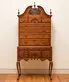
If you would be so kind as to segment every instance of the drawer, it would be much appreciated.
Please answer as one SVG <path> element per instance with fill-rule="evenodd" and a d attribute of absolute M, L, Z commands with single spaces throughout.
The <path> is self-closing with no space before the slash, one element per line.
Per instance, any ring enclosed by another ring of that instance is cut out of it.
<path fill-rule="evenodd" d="M 33 26 L 40 27 L 50 27 L 51 25 L 51 23 L 50 22 L 42 23 L 23 23 L 21 21 L 19 26 L 22 27 L 35 27 Z"/>
<path fill-rule="evenodd" d="M 21 51 L 23 50 L 19 50 L 19 52 L 18 56 L 21 58 L 29 57 L 28 56 L 28 51 L 23 51 L 25 50 Z"/>
<path fill-rule="evenodd" d="M 21 32 L 26 33 L 48 33 L 49 32 L 50 33 L 51 32 L 51 28 L 49 27 L 22 27 L 21 25 L 20 30 L 20 34 Z"/>
<path fill-rule="evenodd" d="M 20 39 L 23 38 L 30 38 L 34 39 L 35 38 L 36 39 L 41 38 L 39 39 L 46 38 L 50 38 L 51 34 L 49 33 L 40 33 L 42 34 L 36 33 L 37 34 L 33 33 L 32 34 L 30 33 L 20 33 Z"/>
<path fill-rule="evenodd" d="M 42 40 L 38 39 L 20 39 L 19 43 L 21 47 L 22 46 L 39 46 L 37 45 L 42 46 L 46 46 L 44 45 L 49 46 L 50 44 L 50 39 L 40 39 Z"/>
<path fill-rule="evenodd" d="M 42 51 L 42 58 L 45 57 L 50 58 L 48 57 L 52 57 L 52 55 L 51 50 L 46 51 L 48 50 L 44 51 Z"/>
<path fill-rule="evenodd" d="M 29 51 L 29 57 L 32 58 L 40 58 L 41 56 L 41 52 L 36 50 L 35 51 L 33 50 L 31 51 Z"/>

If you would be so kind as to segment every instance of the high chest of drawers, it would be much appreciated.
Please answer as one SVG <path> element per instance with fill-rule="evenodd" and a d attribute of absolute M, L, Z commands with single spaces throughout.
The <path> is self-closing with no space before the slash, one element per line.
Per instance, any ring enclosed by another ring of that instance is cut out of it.
<path fill-rule="evenodd" d="M 52 13 L 50 10 L 50 15 L 45 12 L 43 8 L 44 7 L 38 6 L 37 5 L 37 9 L 34 4 L 34 7 L 30 6 L 27 7 L 23 14 L 20 14 L 19 10 L 18 13 L 18 39 L 17 54 L 17 61 L 16 65 L 17 63 L 17 67 L 18 75 L 17 80 L 19 80 L 19 76 L 21 75 L 20 60 L 23 59 L 26 61 L 28 61 L 30 59 L 40 59 L 42 61 L 47 60 L 45 59 L 49 60 L 49 75 L 51 80 L 52 78 L 52 69 L 53 65 L 52 58 L 52 53 L 51 38 L 51 21 Z"/>

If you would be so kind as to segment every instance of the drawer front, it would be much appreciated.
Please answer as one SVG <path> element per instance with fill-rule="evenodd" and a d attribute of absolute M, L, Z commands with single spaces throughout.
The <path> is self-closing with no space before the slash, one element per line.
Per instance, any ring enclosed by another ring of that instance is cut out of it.
<path fill-rule="evenodd" d="M 20 50 L 19 51 L 19 57 L 22 58 L 28 58 L 28 51 Z"/>
<path fill-rule="evenodd" d="M 27 33 L 48 33 L 49 32 L 50 34 L 51 30 L 50 27 L 22 27 L 21 25 L 20 30 L 20 32 Z"/>
<path fill-rule="evenodd" d="M 29 57 L 32 58 L 40 58 L 41 56 L 41 52 L 36 50 L 35 51 L 33 50 L 29 52 Z"/>
<path fill-rule="evenodd" d="M 51 52 L 51 50 L 47 50 L 49 51 L 42 51 L 42 57 L 52 57 Z"/>
<path fill-rule="evenodd" d="M 38 39 L 20 39 L 20 43 L 19 41 L 21 47 L 22 46 L 35 46 L 39 45 L 42 46 L 46 46 L 44 45 L 49 46 L 50 44 L 50 39 L 40 39 L 42 40 Z"/>
<path fill-rule="evenodd" d="M 20 22 L 19 25 L 21 27 L 35 27 L 33 26 L 40 27 L 50 27 L 51 25 L 51 23 L 50 22 L 46 23 L 24 23 Z"/>
<path fill-rule="evenodd" d="M 20 33 L 20 39 L 23 38 L 34 38 L 32 39 L 36 38 L 35 39 L 41 38 L 39 39 L 46 38 L 50 38 L 51 34 L 50 36 L 50 33 L 44 33 L 40 34 L 36 33 L 37 34 L 31 33 L 33 34 L 27 33 Z"/>

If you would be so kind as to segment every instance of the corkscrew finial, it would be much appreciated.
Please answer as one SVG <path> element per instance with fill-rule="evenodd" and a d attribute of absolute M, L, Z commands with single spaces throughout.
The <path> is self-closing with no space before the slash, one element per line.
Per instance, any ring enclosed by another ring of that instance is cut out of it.
<path fill-rule="evenodd" d="M 19 8 L 18 10 L 18 16 L 20 13 Z"/>
<path fill-rule="evenodd" d="M 34 9 L 36 6 L 34 1 L 34 3 Z"/>
<path fill-rule="evenodd" d="M 52 10 L 50 8 L 50 15 L 52 15 Z"/>

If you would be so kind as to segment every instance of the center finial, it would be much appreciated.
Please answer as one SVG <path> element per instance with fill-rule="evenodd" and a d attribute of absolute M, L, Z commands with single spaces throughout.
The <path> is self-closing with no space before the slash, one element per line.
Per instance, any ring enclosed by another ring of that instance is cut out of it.
<path fill-rule="evenodd" d="M 34 3 L 34 9 L 36 6 L 34 1 Z"/>

